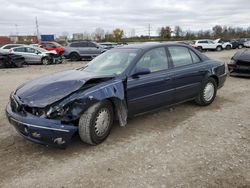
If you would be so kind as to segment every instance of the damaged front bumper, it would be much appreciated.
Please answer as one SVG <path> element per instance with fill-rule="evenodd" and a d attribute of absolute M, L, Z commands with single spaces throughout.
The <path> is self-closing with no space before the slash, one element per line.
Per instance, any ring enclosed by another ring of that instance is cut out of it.
<path fill-rule="evenodd" d="M 250 66 L 242 65 L 232 64 L 228 64 L 228 68 L 230 75 L 235 76 L 248 76 L 249 78 L 250 74 Z"/>
<path fill-rule="evenodd" d="M 6 115 L 9 121 L 21 135 L 32 142 L 44 145 L 49 146 L 64 148 L 69 144 L 73 135 L 78 131 L 78 127 L 73 125 L 64 124 L 63 125 L 61 121 L 57 120 L 53 120 L 37 117 L 31 114 L 26 114 L 25 116 L 14 112 L 12 110 L 10 104 L 8 104 L 6 108 Z"/>

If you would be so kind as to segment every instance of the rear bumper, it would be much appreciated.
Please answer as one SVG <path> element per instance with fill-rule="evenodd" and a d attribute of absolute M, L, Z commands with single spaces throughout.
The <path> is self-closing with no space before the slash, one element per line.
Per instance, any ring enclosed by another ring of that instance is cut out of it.
<path fill-rule="evenodd" d="M 44 145 L 49 146 L 64 148 L 70 143 L 71 139 L 75 132 L 77 132 L 78 129 L 79 128 L 73 125 L 62 124 L 61 121 L 57 120 L 51 120 L 34 116 L 30 114 L 24 116 L 19 114 L 12 111 L 10 105 L 8 104 L 6 108 L 6 115 L 9 121 L 22 136 L 28 140 L 32 141 L 32 142 Z"/>

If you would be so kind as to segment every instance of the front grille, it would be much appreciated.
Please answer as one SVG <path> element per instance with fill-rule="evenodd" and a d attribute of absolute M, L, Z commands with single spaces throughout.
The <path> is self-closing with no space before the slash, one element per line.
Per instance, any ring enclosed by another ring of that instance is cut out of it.
<path fill-rule="evenodd" d="M 35 108 L 27 106 L 25 106 L 24 110 L 27 112 L 36 116 L 40 116 L 38 117 L 43 116 L 45 115 L 45 111 L 43 109 L 39 108 Z"/>
<path fill-rule="evenodd" d="M 244 66 L 250 66 L 250 62 L 246 61 L 244 61 L 238 60 L 237 63 L 237 65 Z"/>

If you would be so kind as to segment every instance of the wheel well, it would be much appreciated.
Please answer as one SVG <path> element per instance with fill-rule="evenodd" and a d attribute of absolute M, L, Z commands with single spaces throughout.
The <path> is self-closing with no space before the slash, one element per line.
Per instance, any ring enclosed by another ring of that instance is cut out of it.
<path fill-rule="evenodd" d="M 209 77 L 213 78 L 216 82 L 217 86 L 218 88 L 219 81 L 217 76 L 215 75 L 213 75 Z"/>
<path fill-rule="evenodd" d="M 75 51 L 71 51 L 73 52 L 70 52 L 70 55 L 74 53 L 79 54 L 79 53 Z"/>

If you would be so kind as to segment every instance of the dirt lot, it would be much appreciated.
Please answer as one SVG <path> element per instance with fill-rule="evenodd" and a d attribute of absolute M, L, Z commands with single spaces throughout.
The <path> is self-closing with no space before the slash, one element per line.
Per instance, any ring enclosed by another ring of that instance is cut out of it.
<path fill-rule="evenodd" d="M 250 80 L 245 78 L 229 77 L 224 87 L 219 91 L 216 99 L 210 107 L 200 107 L 190 102 L 175 107 L 171 109 L 164 109 L 156 113 L 142 116 L 130 120 L 125 128 L 116 125 L 108 139 L 101 145 L 94 147 L 83 144 L 77 136 L 66 150 L 45 147 L 31 143 L 20 137 L 14 129 L 7 121 L 5 117 L 4 108 L 8 101 L 9 94 L 19 85 L 28 80 L 53 72 L 80 67 L 83 62 L 61 64 L 63 65 L 41 66 L 30 66 L 20 69 L 0 69 L 0 187 L 122 187 L 227 187 L 250 187 Z M 235 50 L 220 52 L 210 52 L 205 54 L 211 57 L 227 62 L 235 52 Z"/>

